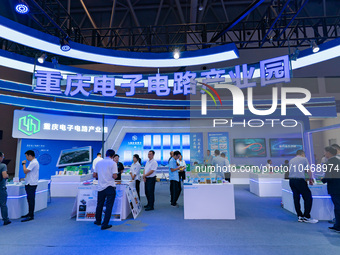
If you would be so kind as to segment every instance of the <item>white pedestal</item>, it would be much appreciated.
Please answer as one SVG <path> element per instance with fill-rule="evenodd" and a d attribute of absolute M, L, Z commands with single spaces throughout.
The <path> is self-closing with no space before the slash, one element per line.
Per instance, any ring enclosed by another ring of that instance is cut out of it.
<path fill-rule="evenodd" d="M 284 174 L 278 173 L 265 173 L 267 174 L 250 173 L 250 192 L 255 194 L 260 197 L 281 197 L 282 193 L 282 179 L 284 179 Z"/>
<path fill-rule="evenodd" d="M 51 197 L 76 197 L 78 192 L 78 187 L 85 181 L 93 179 L 92 174 L 87 174 L 83 175 L 57 175 L 51 176 Z"/>
<path fill-rule="evenodd" d="M 320 220 L 332 220 L 334 217 L 334 206 L 331 200 L 331 198 L 328 194 L 327 189 L 327 185 L 319 184 L 314 185 L 309 185 L 313 198 L 313 202 L 311 214 L 312 218 Z M 294 205 L 293 196 L 292 192 L 289 185 L 289 180 L 282 180 L 282 202 L 285 209 L 295 214 L 296 214 Z M 301 211 L 304 212 L 304 201 L 302 196 L 300 201 L 301 207 Z"/>
<path fill-rule="evenodd" d="M 184 192 L 184 219 L 230 219 L 234 220 L 235 218 L 234 185 L 229 183 L 225 184 L 201 184 L 185 185 L 183 186 Z"/>
<path fill-rule="evenodd" d="M 230 183 L 233 184 L 245 184 L 249 185 L 250 179 L 250 173 L 245 171 L 246 172 L 241 172 L 238 168 L 238 171 L 236 172 L 231 172 L 230 175 Z"/>
<path fill-rule="evenodd" d="M 7 192 L 8 194 L 7 203 L 9 218 L 12 219 L 18 219 L 22 216 L 28 214 L 28 208 L 27 197 L 25 189 L 25 185 L 21 184 L 16 185 L 14 184 L 7 184 Z M 39 180 L 36 192 L 35 205 L 35 212 L 39 211 L 43 209 L 47 208 L 48 192 L 48 180 Z M 0 214 L 1 216 L 1 211 Z"/>

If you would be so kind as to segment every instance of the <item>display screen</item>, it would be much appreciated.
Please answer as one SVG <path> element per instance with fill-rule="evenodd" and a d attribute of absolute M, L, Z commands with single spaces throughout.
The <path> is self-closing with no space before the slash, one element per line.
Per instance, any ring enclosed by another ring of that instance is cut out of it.
<path fill-rule="evenodd" d="M 247 157 L 266 157 L 266 146 L 265 139 L 263 138 L 249 138 L 247 139 L 235 139 L 233 140 L 234 144 L 234 157 L 242 158 Z"/>
<path fill-rule="evenodd" d="M 84 147 L 69 149 L 61 150 L 59 158 L 57 162 L 57 167 L 64 167 L 68 166 L 73 165 L 87 164 L 92 162 L 92 148 L 91 146 L 88 146 Z"/>
<path fill-rule="evenodd" d="M 303 150 L 303 140 L 300 138 L 272 138 L 274 139 L 270 139 L 270 149 L 271 157 L 280 157 L 295 156 L 297 150 Z"/>

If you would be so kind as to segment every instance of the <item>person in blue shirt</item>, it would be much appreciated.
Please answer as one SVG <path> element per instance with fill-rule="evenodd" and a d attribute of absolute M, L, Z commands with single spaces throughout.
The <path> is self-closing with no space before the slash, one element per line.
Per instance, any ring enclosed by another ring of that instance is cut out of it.
<path fill-rule="evenodd" d="M 169 172 L 170 186 L 171 202 L 171 206 L 176 207 L 178 207 L 177 201 L 181 192 L 181 184 L 179 180 L 179 171 L 183 171 L 184 169 L 183 167 L 179 166 L 178 167 L 177 161 L 181 155 L 182 154 L 178 151 L 176 151 L 173 153 L 173 157 L 170 159 L 169 164 Z"/>

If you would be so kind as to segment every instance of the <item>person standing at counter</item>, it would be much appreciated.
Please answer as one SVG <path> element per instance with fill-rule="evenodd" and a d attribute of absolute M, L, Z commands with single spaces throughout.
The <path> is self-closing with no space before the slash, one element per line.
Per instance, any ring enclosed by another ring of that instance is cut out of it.
<path fill-rule="evenodd" d="M 309 163 L 307 159 L 303 150 L 298 150 L 296 153 L 296 157 L 290 160 L 289 165 L 290 165 L 289 172 L 289 184 L 293 194 L 294 204 L 295 208 L 298 218 L 298 222 L 316 223 L 319 221 L 311 218 L 310 214 L 312 207 L 312 202 L 313 200 L 311 192 L 305 179 L 305 168 L 309 176 L 309 184 L 313 186 L 313 180 L 311 171 L 309 169 Z M 300 195 L 302 195 L 304 202 L 304 214 L 301 210 L 300 199 Z"/>
<path fill-rule="evenodd" d="M 181 184 L 179 180 L 179 170 L 182 171 L 183 171 L 183 166 L 178 166 L 177 161 L 180 158 L 181 154 L 179 151 L 175 151 L 172 158 L 169 163 L 169 170 L 170 188 L 171 202 L 171 206 L 176 207 L 178 207 L 177 201 L 181 192 Z"/>
<path fill-rule="evenodd" d="M 133 164 L 132 164 L 130 169 L 130 173 L 132 180 L 135 180 L 135 184 L 136 190 L 140 201 L 140 174 L 141 164 L 141 160 L 138 154 L 134 154 L 136 155 L 133 155 Z"/>
<path fill-rule="evenodd" d="M 179 171 L 179 181 L 184 181 L 186 178 L 186 163 L 183 159 L 182 155 L 180 153 L 178 160 L 177 159 L 177 164 L 184 169 L 183 171 Z"/>
<path fill-rule="evenodd" d="M 154 210 L 155 192 L 156 176 L 156 172 L 158 165 L 157 161 L 154 158 L 155 151 L 151 150 L 148 152 L 148 156 L 149 160 L 146 163 L 143 174 L 143 179 L 145 183 L 145 194 L 147 198 L 148 204 L 144 207 L 145 211 L 149 211 Z"/>
<path fill-rule="evenodd" d="M 119 155 L 117 154 L 115 154 L 113 158 L 113 159 L 117 164 L 118 170 L 118 174 L 116 180 L 118 180 L 116 181 L 121 180 L 121 176 L 124 170 L 124 167 L 122 163 L 120 162 L 119 161 Z"/>
<path fill-rule="evenodd" d="M 2 162 L 4 158 L 4 155 L 1 151 L 0 154 L 0 203 L 2 220 L 4 221 L 4 225 L 9 225 L 11 222 L 8 217 L 7 198 L 7 194 L 6 181 L 8 178 L 7 170 L 7 166 L 4 164 Z"/>
<path fill-rule="evenodd" d="M 103 159 L 101 153 L 97 153 L 97 157 L 93 160 L 92 169 L 93 172 L 95 168 L 97 163 L 101 160 Z"/>
<path fill-rule="evenodd" d="M 231 174 L 229 170 L 228 168 L 228 170 L 225 174 L 225 179 L 229 182 L 230 182 Z M 226 160 L 225 161 L 226 166 L 229 166 L 229 161 L 226 157 L 225 153 L 221 153 L 221 157 Z"/>
<path fill-rule="evenodd" d="M 25 152 L 26 160 L 22 160 L 23 170 L 26 175 L 25 181 L 26 183 L 25 188 L 27 196 L 28 205 L 29 211 L 27 215 L 22 216 L 22 218 L 25 218 L 20 222 L 25 222 L 30 221 L 34 219 L 35 201 L 36 190 L 37 188 L 39 177 L 39 170 L 40 166 L 39 163 L 35 157 L 35 155 L 34 151 L 30 150 L 29 150 Z M 26 168 L 26 161 L 30 161 L 29 165 Z"/>
<path fill-rule="evenodd" d="M 106 153 L 106 158 L 98 162 L 96 166 L 95 171 L 93 174 L 93 178 L 98 178 L 98 195 L 96 211 L 96 216 L 95 214 L 96 219 L 94 224 L 101 225 L 101 229 L 103 230 L 113 227 L 109 223 L 111 216 L 116 194 L 115 181 L 118 173 L 117 164 L 113 159 L 115 154 L 115 150 L 109 149 Z M 102 223 L 102 212 L 105 201 L 106 199 L 106 209 L 104 219 Z"/>
<path fill-rule="evenodd" d="M 337 144 L 332 144 L 331 147 L 335 148 L 337 150 L 337 154 L 336 156 L 339 160 L 340 158 L 340 146 Z"/>
<path fill-rule="evenodd" d="M 224 173 L 223 169 L 229 165 L 229 160 L 228 163 L 226 159 L 221 157 L 220 155 L 220 151 L 219 150 L 215 150 L 215 156 L 212 161 L 212 164 L 215 168 L 216 178 L 221 177 L 219 178 L 225 179 L 224 174 Z"/>
<path fill-rule="evenodd" d="M 339 172 L 340 166 L 340 161 L 338 157 L 336 156 L 337 154 L 337 150 L 332 146 L 325 148 L 325 156 L 328 160 L 326 164 L 327 164 L 327 170 L 325 174 L 324 178 L 321 179 L 323 183 L 327 183 L 327 187 L 328 193 L 331 197 L 332 201 L 334 205 L 335 223 L 334 226 L 328 228 L 331 230 L 333 230 L 340 233 L 340 170 Z"/>
<path fill-rule="evenodd" d="M 211 165 L 212 164 L 213 156 L 211 155 L 211 151 L 209 150 L 207 150 L 207 154 L 205 158 L 204 159 L 204 164 L 207 165 Z"/>

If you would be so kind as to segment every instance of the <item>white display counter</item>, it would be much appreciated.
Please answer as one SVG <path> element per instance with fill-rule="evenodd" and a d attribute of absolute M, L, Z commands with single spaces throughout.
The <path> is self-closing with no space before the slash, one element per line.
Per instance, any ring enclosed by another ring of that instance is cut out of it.
<path fill-rule="evenodd" d="M 140 194 L 141 198 L 143 196 L 145 196 L 145 184 L 143 180 L 141 180 L 140 183 Z M 131 177 L 130 173 L 123 173 L 122 176 L 122 180 L 125 181 L 131 181 Z"/>
<path fill-rule="evenodd" d="M 93 175 L 91 174 L 86 174 L 82 175 L 57 175 L 51 176 L 51 197 L 76 197 L 78 192 L 78 187 L 85 181 L 87 181 L 93 179 Z"/>
<path fill-rule="evenodd" d="M 322 220 L 332 220 L 334 217 L 334 206 L 331 200 L 331 198 L 328 194 L 327 189 L 327 184 L 316 184 L 312 185 L 309 185 L 313 198 L 313 203 L 311 213 L 311 217 L 315 219 Z M 294 205 L 293 196 L 291 189 L 289 185 L 289 180 L 282 180 L 282 198 L 283 208 L 295 214 L 296 214 Z M 304 202 L 302 196 L 300 201 L 302 213 L 304 210 Z"/>
<path fill-rule="evenodd" d="M 18 219 L 22 216 L 28 214 L 28 208 L 27 197 L 25 189 L 25 185 L 21 183 L 16 184 L 7 184 L 7 192 L 8 194 L 7 203 L 9 218 L 12 219 Z M 35 205 L 35 212 L 39 211 L 43 209 L 47 208 L 48 194 L 48 186 L 49 180 L 39 180 L 36 192 Z M 0 214 L 1 216 L 1 211 Z"/>
<path fill-rule="evenodd" d="M 249 185 L 250 181 L 250 173 L 246 171 L 243 172 L 238 169 L 236 170 L 238 171 L 234 172 L 232 171 L 230 174 L 230 183 L 233 184 L 245 184 Z"/>
<path fill-rule="evenodd" d="M 282 193 L 282 179 L 284 179 L 284 174 L 280 173 L 250 173 L 250 192 L 255 194 L 260 197 L 281 197 Z"/>
<path fill-rule="evenodd" d="M 235 212 L 234 189 L 234 185 L 229 183 L 223 184 L 201 184 L 183 185 L 184 195 L 184 219 L 235 219 Z"/>
<path fill-rule="evenodd" d="M 97 203 L 97 195 L 98 197 L 97 185 L 82 185 L 78 187 L 78 192 L 75 203 L 75 207 L 73 209 L 71 216 L 75 216 L 76 212 L 76 221 L 95 221 L 95 215 Z M 131 211 L 126 192 L 126 185 L 130 185 L 135 186 L 134 182 L 125 182 L 127 183 L 122 182 L 122 184 L 116 184 L 116 195 L 112 211 L 112 215 L 111 220 L 124 220 L 130 215 Z"/>

